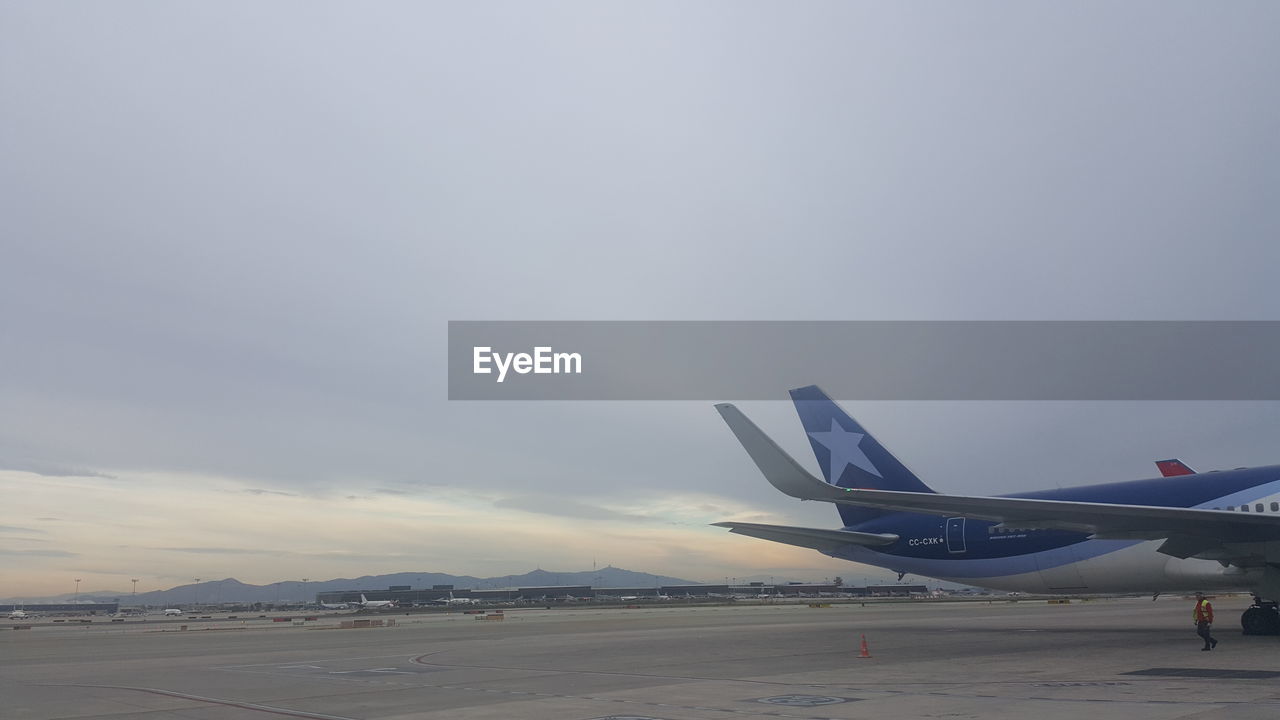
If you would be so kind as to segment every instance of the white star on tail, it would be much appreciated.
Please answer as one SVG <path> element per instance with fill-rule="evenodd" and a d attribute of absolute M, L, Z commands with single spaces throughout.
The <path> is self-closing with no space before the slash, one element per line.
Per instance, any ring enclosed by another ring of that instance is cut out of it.
<path fill-rule="evenodd" d="M 830 461 L 828 471 L 829 482 L 836 483 L 848 465 L 852 465 L 878 477 L 882 476 L 859 446 L 864 434 L 850 432 L 841 427 L 835 418 L 831 418 L 831 431 L 825 432 L 812 432 L 806 433 L 830 451 Z"/>

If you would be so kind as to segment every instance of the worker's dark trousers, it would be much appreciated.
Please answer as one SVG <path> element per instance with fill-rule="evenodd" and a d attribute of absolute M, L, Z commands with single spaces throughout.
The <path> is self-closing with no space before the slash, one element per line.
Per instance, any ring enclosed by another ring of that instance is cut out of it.
<path fill-rule="evenodd" d="M 1208 650 L 1215 641 L 1210 635 L 1211 624 L 1207 622 L 1198 622 L 1196 626 L 1197 628 L 1197 633 L 1204 641 L 1204 648 Z"/>

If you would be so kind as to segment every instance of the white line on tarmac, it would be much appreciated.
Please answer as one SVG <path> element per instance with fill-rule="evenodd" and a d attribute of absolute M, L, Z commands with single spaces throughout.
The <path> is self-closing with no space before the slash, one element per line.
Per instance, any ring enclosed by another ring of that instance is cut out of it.
<path fill-rule="evenodd" d="M 242 701 L 208 697 L 154 688 L 107 685 L 65 684 L 47 684 L 53 687 L 75 687 L 126 690 L 141 692 L 231 707 L 311 720 L 359 720 L 354 718 L 277 707 Z"/>

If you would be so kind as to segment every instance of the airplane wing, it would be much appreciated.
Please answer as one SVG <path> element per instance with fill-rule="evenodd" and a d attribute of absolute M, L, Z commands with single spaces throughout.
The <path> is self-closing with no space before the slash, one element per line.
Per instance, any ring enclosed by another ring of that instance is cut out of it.
<path fill-rule="evenodd" d="M 1277 549 L 1273 544 L 1268 552 L 1267 544 L 1280 540 L 1280 516 L 1216 510 L 1003 497 L 964 496 L 929 493 L 839 488 L 819 480 L 801 466 L 733 405 L 723 404 L 716 408 L 769 482 L 784 493 L 795 498 L 913 513 L 974 518 L 1020 529 L 1055 529 L 1085 533 L 1097 539 L 1165 540 L 1159 550 L 1174 557 L 1194 557 L 1226 561 L 1241 565 L 1263 564 Z"/>
<path fill-rule="evenodd" d="M 870 546 L 883 546 L 893 544 L 899 539 L 898 535 L 890 533 L 879 534 L 840 530 L 827 530 L 823 529 L 738 522 L 719 522 L 712 525 L 729 528 L 731 532 L 787 544 L 810 548 L 825 552 L 833 551 L 850 544 Z"/>
<path fill-rule="evenodd" d="M 1006 526 L 1027 529 L 1057 529 L 1088 533 L 1104 539 L 1159 539 L 1176 535 L 1199 536 L 1225 542 L 1261 542 L 1280 540 L 1280 516 L 1201 509 L 1002 497 L 967 496 L 837 488 L 838 497 L 810 498 L 840 503 L 891 510 L 946 516 L 961 516 L 1000 523 Z"/>

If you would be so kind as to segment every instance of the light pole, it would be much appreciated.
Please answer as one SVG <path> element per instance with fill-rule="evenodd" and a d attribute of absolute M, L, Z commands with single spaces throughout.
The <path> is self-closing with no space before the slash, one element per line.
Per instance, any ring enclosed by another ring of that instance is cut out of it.
<path fill-rule="evenodd" d="M 133 586 L 131 604 L 136 608 L 136 586 L 139 580 L 135 578 L 131 580 Z"/>
<path fill-rule="evenodd" d="M 193 586 L 193 610 L 194 606 L 198 605 L 198 586 L 202 579 L 197 577 Z"/>
<path fill-rule="evenodd" d="M 79 586 L 81 579 L 76 577 L 74 581 L 75 583 L 75 593 L 74 602 L 77 603 L 79 602 Z"/>
<path fill-rule="evenodd" d="M 304 577 L 302 580 L 302 600 L 304 607 L 308 602 L 307 594 L 306 589 L 306 584 L 310 579 Z"/>

